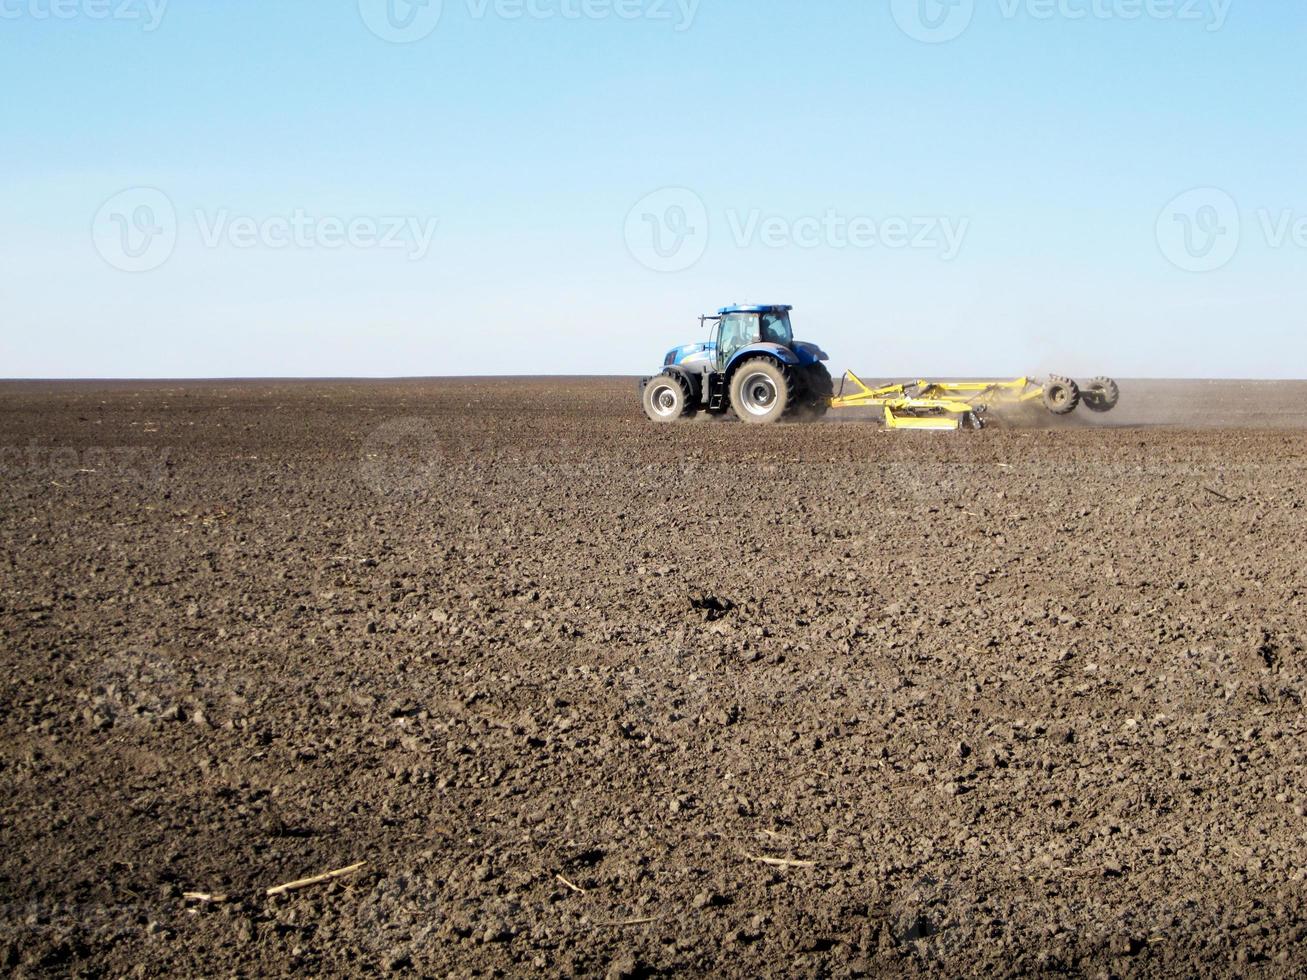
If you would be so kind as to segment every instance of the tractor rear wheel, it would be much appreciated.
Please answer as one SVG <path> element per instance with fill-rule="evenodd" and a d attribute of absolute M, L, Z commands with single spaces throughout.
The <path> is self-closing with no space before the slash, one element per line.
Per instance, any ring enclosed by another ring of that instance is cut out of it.
<path fill-rule="evenodd" d="M 747 360 L 736 369 L 731 382 L 731 406 L 741 421 L 752 424 L 769 424 L 779 422 L 795 403 L 795 384 L 790 371 L 769 357 L 760 357 Z"/>
<path fill-rule="evenodd" d="M 1074 411 L 1079 405 L 1081 398 L 1080 390 L 1075 381 L 1065 377 L 1053 376 L 1048 379 L 1043 390 L 1043 402 L 1048 411 L 1056 415 L 1067 415 Z"/>
<path fill-rule="evenodd" d="M 827 412 L 834 394 L 834 383 L 829 371 L 823 364 L 816 363 L 799 369 L 802 385 L 800 412 L 803 418 L 811 420 L 821 419 Z"/>
<path fill-rule="evenodd" d="M 1100 377 L 1090 381 L 1082 393 L 1082 398 L 1086 407 L 1092 411 L 1102 413 L 1108 412 L 1114 409 L 1119 402 L 1120 394 L 1119 386 L 1112 379 Z"/>
<path fill-rule="evenodd" d="M 692 403 L 690 386 L 684 377 L 677 373 L 665 372 L 649 380 L 644 389 L 642 400 L 645 413 L 650 420 L 657 423 L 670 423 L 694 415 L 695 407 Z"/>

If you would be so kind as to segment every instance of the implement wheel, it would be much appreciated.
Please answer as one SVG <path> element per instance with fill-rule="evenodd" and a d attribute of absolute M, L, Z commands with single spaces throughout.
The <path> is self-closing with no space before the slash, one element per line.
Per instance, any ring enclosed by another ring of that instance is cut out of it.
<path fill-rule="evenodd" d="M 1090 381 L 1082 392 L 1082 399 L 1086 407 L 1092 411 L 1102 413 L 1108 412 L 1115 408 L 1119 402 L 1120 394 L 1119 386 L 1112 379 L 1100 377 Z"/>
<path fill-rule="evenodd" d="M 795 386 L 790 372 L 771 358 L 761 357 L 747 360 L 736 369 L 731 384 L 731 406 L 742 421 L 751 424 L 772 424 L 780 421 L 795 402 Z"/>
<path fill-rule="evenodd" d="M 1075 411 L 1081 400 L 1081 392 L 1076 382 L 1069 378 L 1054 376 L 1048 379 L 1043 390 L 1043 402 L 1048 411 L 1056 415 L 1066 415 Z"/>
<path fill-rule="evenodd" d="M 665 372 L 649 380 L 644 389 L 642 400 L 645 413 L 650 420 L 656 423 L 670 423 L 694 415 L 695 408 L 691 401 L 691 393 L 689 385 L 681 374 Z"/>

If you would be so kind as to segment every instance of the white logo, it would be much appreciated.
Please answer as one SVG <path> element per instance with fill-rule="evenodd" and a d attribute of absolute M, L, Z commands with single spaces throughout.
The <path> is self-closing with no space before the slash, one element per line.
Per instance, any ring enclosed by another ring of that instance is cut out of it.
<path fill-rule="evenodd" d="M 359 0 L 359 9 L 364 22 L 371 32 L 384 41 L 397 44 L 415 43 L 428 37 L 434 32 L 441 18 L 443 6 L 442 0 Z"/>
<path fill-rule="evenodd" d="M 1169 203 L 1158 218 L 1156 236 L 1163 255 L 1177 268 L 1194 273 L 1204 273 L 1221 269 L 1233 259 L 1239 248 L 1241 236 L 1241 218 L 1237 202 L 1226 192 L 1216 188 L 1198 188 L 1180 195 Z"/>
<path fill-rule="evenodd" d="M 635 259 L 653 271 L 666 273 L 683 271 L 695 265 L 706 252 L 709 234 L 709 221 L 706 205 L 696 193 L 686 188 L 664 188 L 648 195 L 636 204 L 628 214 L 625 225 L 625 240 L 629 251 Z"/>
<path fill-rule="evenodd" d="M 970 26 L 975 10 L 975 0 L 891 0 L 892 15 L 901 30 L 910 37 L 920 42 L 936 44 L 951 41 L 958 37 Z"/>
<path fill-rule="evenodd" d="M 54 20 L 66 22 L 82 16 L 91 20 L 137 21 L 142 23 L 144 32 L 151 33 L 159 28 L 167 11 L 169 0 L 0 0 L 0 20 L 15 20 L 26 17 L 39 22 Z"/>
<path fill-rule="evenodd" d="M 370 433 L 363 443 L 360 472 L 363 482 L 383 497 L 417 497 L 430 495 L 438 491 L 440 475 L 448 464 L 448 447 L 435 422 L 425 417 L 400 417 L 383 423 Z"/>
<path fill-rule="evenodd" d="M 132 188 L 116 195 L 105 203 L 96 214 L 92 230 L 95 246 L 100 255 L 113 267 L 128 272 L 146 272 L 162 266 L 172 256 L 177 240 L 177 217 L 173 203 L 164 192 L 151 188 Z"/>
<path fill-rule="evenodd" d="M 1014 20 L 1023 15 L 1035 21 L 1048 22 L 1059 19 L 1072 22 L 1117 20 L 1125 22 L 1136 22 L 1142 19 L 1204 24 L 1208 33 L 1222 30 L 1234 0 L 1144 0 L 998 0 L 1000 15 L 1006 20 Z"/>

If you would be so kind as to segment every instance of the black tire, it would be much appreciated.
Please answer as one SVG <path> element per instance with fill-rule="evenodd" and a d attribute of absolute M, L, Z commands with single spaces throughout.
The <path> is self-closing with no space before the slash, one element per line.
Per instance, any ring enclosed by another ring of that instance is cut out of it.
<path fill-rule="evenodd" d="M 731 406 L 738 418 L 749 424 L 773 424 L 780 421 L 797 403 L 794 378 L 790 371 L 768 356 L 745 360 L 734 372 L 731 383 Z"/>
<path fill-rule="evenodd" d="M 681 374 L 673 372 L 664 372 L 648 381 L 644 388 L 642 399 L 645 414 L 651 421 L 661 424 L 672 423 L 693 415 L 696 409 L 692 397 L 692 390 L 688 382 Z"/>
<path fill-rule="evenodd" d="M 828 412 L 834 393 L 834 382 L 828 370 L 823 364 L 817 363 L 799 369 L 802 387 L 799 397 L 800 405 L 798 412 L 800 416 L 806 420 L 816 420 L 822 418 Z"/>
<path fill-rule="evenodd" d="M 1075 411 L 1081 400 L 1081 392 L 1076 382 L 1068 378 L 1057 376 L 1052 376 L 1047 380 L 1043 390 L 1043 402 L 1048 411 L 1055 415 L 1066 415 Z"/>
<path fill-rule="evenodd" d="M 1082 391 L 1082 400 L 1086 408 L 1092 411 L 1100 413 L 1110 412 L 1118 405 L 1120 397 L 1120 390 L 1116 382 L 1109 378 L 1099 377 L 1091 380 Z"/>

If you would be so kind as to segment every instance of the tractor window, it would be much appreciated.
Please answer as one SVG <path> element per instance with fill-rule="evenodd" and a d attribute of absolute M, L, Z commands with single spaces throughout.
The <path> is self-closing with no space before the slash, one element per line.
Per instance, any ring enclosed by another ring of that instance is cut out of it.
<path fill-rule="evenodd" d="M 785 312 L 778 313 L 766 313 L 762 315 L 762 341 L 789 347 L 793 344 L 793 337 L 789 314 Z"/>
<path fill-rule="evenodd" d="M 728 359 L 730 355 L 740 348 L 756 342 L 758 337 L 758 317 L 754 314 L 732 314 L 724 317 L 721 322 L 721 341 L 718 349 L 723 359 Z"/>

